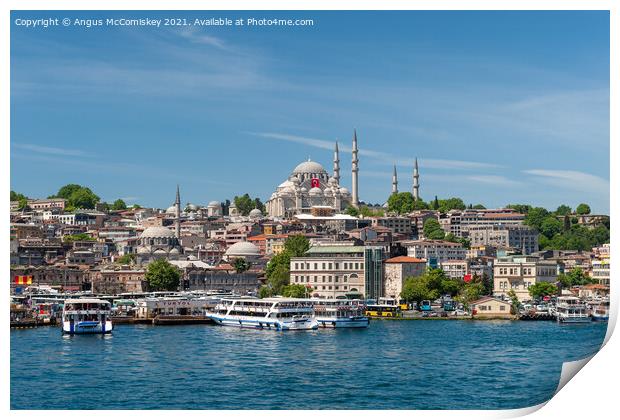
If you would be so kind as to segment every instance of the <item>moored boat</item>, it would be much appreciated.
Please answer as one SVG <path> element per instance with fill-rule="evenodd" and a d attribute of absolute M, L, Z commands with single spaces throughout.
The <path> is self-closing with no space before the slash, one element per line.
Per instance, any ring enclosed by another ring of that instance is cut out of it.
<path fill-rule="evenodd" d="M 592 319 L 588 314 L 586 304 L 581 303 L 580 299 L 574 296 L 560 296 L 558 299 L 556 309 L 556 318 L 558 322 L 567 324 L 584 323 L 588 323 L 592 321 Z"/>
<path fill-rule="evenodd" d="M 591 314 L 593 321 L 604 322 L 609 321 L 609 312 L 610 304 L 609 300 L 604 300 L 599 303 L 593 306 Z"/>
<path fill-rule="evenodd" d="M 233 326 L 242 328 L 269 329 L 281 331 L 292 330 L 304 330 L 317 329 L 319 325 L 313 314 L 313 308 L 312 303 L 304 299 L 280 298 L 259 299 L 251 298 L 232 298 L 223 300 L 212 310 L 207 310 L 204 314 L 218 324 L 228 326 Z"/>
<path fill-rule="evenodd" d="M 364 306 L 357 300 L 312 299 L 314 311 L 314 315 L 320 327 L 325 328 L 366 328 L 369 324 L 369 318 L 364 313 Z"/>
<path fill-rule="evenodd" d="M 95 299 L 67 299 L 64 303 L 61 326 L 63 334 L 102 334 L 111 333 L 113 328 L 111 317 L 111 306 L 109 302 L 105 300 Z"/>

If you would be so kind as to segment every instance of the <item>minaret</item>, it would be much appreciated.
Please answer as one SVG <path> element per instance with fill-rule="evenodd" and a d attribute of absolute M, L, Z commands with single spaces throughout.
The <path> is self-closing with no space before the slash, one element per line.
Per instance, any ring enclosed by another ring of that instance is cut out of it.
<path fill-rule="evenodd" d="M 419 176 L 418 165 L 417 156 L 415 160 L 415 161 L 413 177 L 413 194 L 415 201 L 419 200 Z"/>
<path fill-rule="evenodd" d="M 392 185 L 392 194 L 394 194 L 398 193 L 398 187 L 397 172 L 395 164 L 393 168 Z"/>
<path fill-rule="evenodd" d="M 357 208 L 359 207 L 358 190 L 358 170 L 359 172 L 358 164 L 359 160 L 358 159 L 358 151 L 356 130 L 354 130 L 353 144 L 352 149 L 352 203 L 353 207 Z"/>
<path fill-rule="evenodd" d="M 179 186 L 177 183 L 176 199 L 174 204 L 175 206 L 175 214 L 176 218 L 175 225 L 175 233 L 177 238 L 180 239 L 180 220 L 181 208 L 180 210 L 181 205 L 180 198 Z"/>
<path fill-rule="evenodd" d="M 339 158 L 339 154 L 338 143 L 336 140 L 335 146 L 333 166 L 333 177 L 338 185 L 340 184 L 340 169 L 339 162 L 340 164 Z"/>

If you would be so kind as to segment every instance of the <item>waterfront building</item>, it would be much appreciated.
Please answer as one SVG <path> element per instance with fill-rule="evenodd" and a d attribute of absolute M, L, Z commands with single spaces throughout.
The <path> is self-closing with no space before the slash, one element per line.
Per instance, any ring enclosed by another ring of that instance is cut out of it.
<path fill-rule="evenodd" d="M 32 280 L 32 286 L 53 288 L 57 290 L 68 291 L 82 291 L 91 290 L 92 286 L 92 277 L 91 279 L 92 270 L 87 266 L 46 265 L 36 266 L 15 266 L 10 269 L 11 287 L 11 293 L 14 293 L 16 288 L 22 288 L 13 281 L 17 276 L 31 276 Z"/>
<path fill-rule="evenodd" d="M 336 243 L 327 245 L 313 245 L 304 256 L 291 258 L 290 267 L 290 283 L 306 285 L 312 287 L 314 297 L 330 299 L 363 297 L 370 298 L 378 298 L 383 292 L 383 247 L 375 247 L 354 246 L 348 243 Z"/>
<path fill-rule="evenodd" d="M 390 298 L 399 299 L 401 294 L 404 282 L 409 277 L 416 277 L 422 275 L 426 269 L 426 260 L 422 259 L 405 256 L 400 256 L 398 257 L 390 258 L 384 261 L 384 290 L 382 296 Z"/>
<path fill-rule="evenodd" d="M 192 264 L 184 269 L 184 289 L 190 291 L 199 290 L 229 292 L 240 295 L 246 295 L 250 294 L 255 295 L 262 284 L 260 271 L 252 270 L 241 273 L 238 273 L 228 264 L 215 267 L 203 268 Z"/>
<path fill-rule="evenodd" d="M 531 300 L 528 287 L 541 282 L 556 283 L 558 274 L 558 264 L 554 261 L 541 260 L 536 257 L 515 255 L 496 259 L 494 266 L 494 290 L 493 292 L 495 296 L 506 297 L 509 291 L 513 289 L 520 301 Z"/>
<path fill-rule="evenodd" d="M 430 262 L 433 260 L 437 263 L 452 260 L 464 260 L 466 256 L 466 249 L 459 243 L 451 242 L 440 240 L 418 240 L 414 241 L 405 241 L 401 244 L 407 248 L 407 255 L 414 258 L 424 259 Z"/>
<path fill-rule="evenodd" d="M 136 293 L 141 293 L 147 291 L 147 285 L 145 279 L 145 269 L 138 267 L 133 267 L 126 265 L 121 266 L 109 265 L 111 266 L 101 267 L 99 271 L 93 276 L 93 292 L 103 294 Z"/>
<path fill-rule="evenodd" d="M 529 255 L 539 250 L 538 245 L 538 241 L 539 235 L 537 231 L 527 226 L 519 225 L 500 225 L 491 225 L 469 226 L 467 229 L 467 237 L 470 241 L 471 246 L 490 246 L 498 248 L 512 248 L 519 251 L 525 255 Z"/>
<path fill-rule="evenodd" d="M 592 260 L 592 278 L 598 282 L 598 284 L 603 285 L 610 286 L 610 260 L 609 255 L 607 258 L 603 257 L 599 259 Z"/>
<path fill-rule="evenodd" d="M 497 317 L 508 318 L 512 317 L 511 312 L 511 303 L 506 301 L 487 296 L 470 303 L 470 308 L 473 318 L 479 318 L 490 317 L 495 318 Z"/>

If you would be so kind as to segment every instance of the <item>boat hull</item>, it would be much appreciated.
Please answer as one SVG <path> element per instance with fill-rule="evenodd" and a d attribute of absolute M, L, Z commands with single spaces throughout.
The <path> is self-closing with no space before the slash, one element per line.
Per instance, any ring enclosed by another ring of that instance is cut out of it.
<path fill-rule="evenodd" d="M 113 325 L 111 321 L 107 321 L 103 324 L 100 322 L 85 321 L 76 323 L 71 323 L 68 321 L 62 323 L 62 334 L 76 335 L 99 334 L 106 334 L 111 333 L 113 329 Z"/>
<path fill-rule="evenodd" d="M 317 321 L 320 328 L 367 328 L 369 325 L 369 318 L 364 316 L 364 317 L 331 318 L 327 317 L 317 317 Z"/>
<path fill-rule="evenodd" d="M 263 318 L 237 317 L 224 316 L 209 314 L 211 315 L 206 315 L 217 324 L 225 326 L 230 326 L 239 328 L 262 329 L 266 329 L 279 331 L 294 330 L 306 330 L 317 329 L 319 326 L 318 322 L 312 318 L 305 320 L 282 321 L 274 319 Z"/>
<path fill-rule="evenodd" d="M 562 324 L 578 324 L 589 323 L 593 320 L 589 317 L 559 317 L 558 316 L 557 321 Z"/>

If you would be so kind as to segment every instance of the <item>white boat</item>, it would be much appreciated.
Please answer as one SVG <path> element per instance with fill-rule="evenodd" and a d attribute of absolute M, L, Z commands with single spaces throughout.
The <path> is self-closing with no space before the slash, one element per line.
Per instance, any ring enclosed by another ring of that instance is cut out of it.
<path fill-rule="evenodd" d="M 243 328 L 268 329 L 281 331 L 290 330 L 304 330 L 317 329 L 319 325 L 313 314 L 312 303 L 304 299 L 280 298 L 259 299 L 251 298 L 232 298 L 223 300 L 212 310 L 206 310 L 205 315 L 218 324 Z"/>
<path fill-rule="evenodd" d="M 109 302 L 105 300 L 95 299 L 66 299 L 64 305 L 62 315 L 61 327 L 64 334 L 102 334 L 111 333 L 113 328 L 111 317 L 111 306 Z"/>
<path fill-rule="evenodd" d="M 556 309 L 556 318 L 558 322 L 567 324 L 582 323 L 590 323 L 592 320 L 588 313 L 586 305 L 581 303 L 580 299 L 574 296 L 560 296 L 558 299 Z"/>
<path fill-rule="evenodd" d="M 314 315 L 320 327 L 325 328 L 365 328 L 369 326 L 369 319 L 364 313 L 364 306 L 357 300 L 312 299 L 314 311 Z"/>
<path fill-rule="evenodd" d="M 610 304 L 609 300 L 604 300 L 599 303 L 593 306 L 591 314 L 593 321 L 605 322 L 609 320 L 609 312 Z"/>

